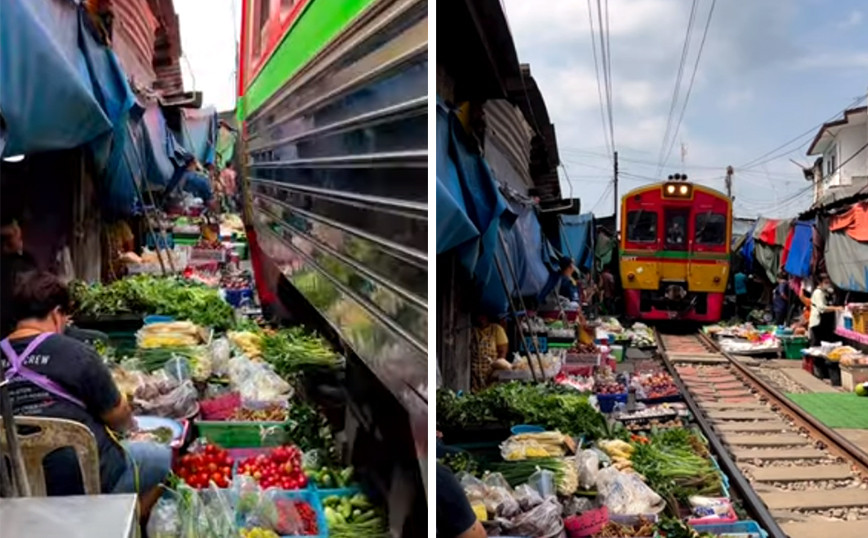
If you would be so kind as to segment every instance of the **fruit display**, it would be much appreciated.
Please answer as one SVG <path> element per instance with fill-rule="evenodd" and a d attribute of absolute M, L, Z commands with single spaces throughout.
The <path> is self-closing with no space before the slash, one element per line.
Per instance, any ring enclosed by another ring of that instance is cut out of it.
<path fill-rule="evenodd" d="M 224 488 L 228 487 L 231 480 L 233 461 L 227 451 L 211 444 L 203 444 L 196 452 L 185 455 L 181 457 L 174 471 L 177 476 L 191 487 L 198 489 L 208 488 L 212 481 L 217 487 Z"/>
<path fill-rule="evenodd" d="M 626 387 L 622 384 L 613 380 L 597 380 L 595 384 L 594 392 L 598 394 L 623 394 L 627 392 Z"/>
<path fill-rule="evenodd" d="M 576 342 L 568 349 L 567 353 L 584 354 L 596 354 L 600 352 L 599 348 L 595 345 L 591 343 L 586 343 Z"/>
<path fill-rule="evenodd" d="M 288 490 L 300 489 L 307 486 L 308 480 L 302 469 L 302 453 L 296 446 L 283 446 L 274 448 L 271 452 L 242 460 L 239 464 L 237 470 L 238 474 L 252 476 L 263 488 L 276 487 Z"/>
<path fill-rule="evenodd" d="M 286 421 L 288 416 L 287 407 L 276 404 L 269 404 L 266 408 L 257 410 L 240 407 L 235 409 L 230 416 L 228 420 L 239 421 L 259 421 L 282 422 Z"/>
<path fill-rule="evenodd" d="M 240 290 L 249 289 L 251 286 L 251 279 L 249 273 L 245 271 L 241 272 L 232 272 L 234 273 L 225 272 L 222 276 L 219 283 L 219 287 L 229 290 Z"/>
<path fill-rule="evenodd" d="M 642 375 L 637 378 L 638 382 L 645 393 L 645 398 L 650 399 L 660 398 L 674 396 L 680 393 L 672 378 L 668 373 L 662 372 L 657 373 Z"/>

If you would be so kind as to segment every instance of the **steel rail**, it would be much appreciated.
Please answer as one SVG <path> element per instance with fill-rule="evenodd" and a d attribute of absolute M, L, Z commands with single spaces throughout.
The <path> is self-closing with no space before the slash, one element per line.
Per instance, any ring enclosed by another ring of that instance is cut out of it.
<path fill-rule="evenodd" d="M 667 352 L 659 331 L 655 330 L 659 354 L 664 358 L 664 364 L 703 434 L 708 440 L 721 468 L 730 478 L 730 484 L 744 502 L 745 506 L 750 514 L 768 534 L 770 538 L 788 538 L 787 534 L 783 531 L 770 512 L 736 464 L 698 405 L 681 379 L 674 366 L 667 356 Z"/>
<path fill-rule="evenodd" d="M 824 445 L 824 449 L 836 456 L 855 464 L 856 469 L 864 478 L 868 478 L 868 455 L 844 437 L 818 420 L 786 397 L 730 354 L 720 349 L 716 342 L 707 335 L 700 333 L 698 337 L 700 341 L 709 345 L 717 352 L 724 356 L 737 371 L 744 376 L 770 405 L 777 407 L 777 411 L 785 415 L 799 427 L 805 428 L 813 439 L 821 441 Z"/>

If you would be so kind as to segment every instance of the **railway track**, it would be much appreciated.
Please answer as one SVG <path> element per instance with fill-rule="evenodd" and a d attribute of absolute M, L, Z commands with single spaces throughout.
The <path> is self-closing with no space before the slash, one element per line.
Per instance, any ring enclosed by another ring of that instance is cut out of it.
<path fill-rule="evenodd" d="M 658 344 L 666 365 L 688 396 L 687 401 L 720 458 L 720 463 L 746 507 L 771 536 L 788 536 L 792 538 L 852 538 L 868 536 L 868 457 L 851 443 L 801 410 L 776 389 L 728 354 L 721 352 L 713 341 L 703 334 L 679 335 L 662 334 L 658 331 Z"/>

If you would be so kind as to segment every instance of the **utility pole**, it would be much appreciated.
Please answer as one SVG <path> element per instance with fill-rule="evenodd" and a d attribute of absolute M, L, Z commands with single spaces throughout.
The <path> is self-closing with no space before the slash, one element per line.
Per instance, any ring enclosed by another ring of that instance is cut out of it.
<path fill-rule="evenodd" d="M 732 178 L 734 171 L 732 166 L 727 166 L 726 171 L 725 181 L 727 196 L 733 202 L 732 191 Z"/>
<path fill-rule="evenodd" d="M 614 165 L 613 174 L 613 180 L 614 206 L 615 228 L 618 229 L 618 213 L 619 203 L 618 188 L 619 174 L 618 153 L 616 150 L 614 153 L 613 167 Z"/>

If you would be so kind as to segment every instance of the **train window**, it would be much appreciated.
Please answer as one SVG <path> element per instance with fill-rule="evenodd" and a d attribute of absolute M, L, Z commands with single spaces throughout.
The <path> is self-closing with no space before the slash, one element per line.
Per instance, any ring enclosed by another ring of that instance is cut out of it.
<path fill-rule="evenodd" d="M 627 219 L 627 225 L 628 231 L 627 236 L 627 240 L 631 242 L 648 242 L 652 243 L 657 241 L 657 213 L 640 210 L 628 212 Z"/>
<path fill-rule="evenodd" d="M 723 245 L 726 240 L 726 216 L 722 214 L 709 212 L 707 213 L 701 213 L 696 215 L 695 229 L 696 231 L 696 243 L 699 245 L 711 245 L 716 246 Z"/>
<path fill-rule="evenodd" d="M 683 250 L 686 246 L 687 223 L 688 215 L 686 211 L 667 211 L 665 216 L 666 220 L 666 227 L 665 242 L 667 248 L 678 250 Z"/>

